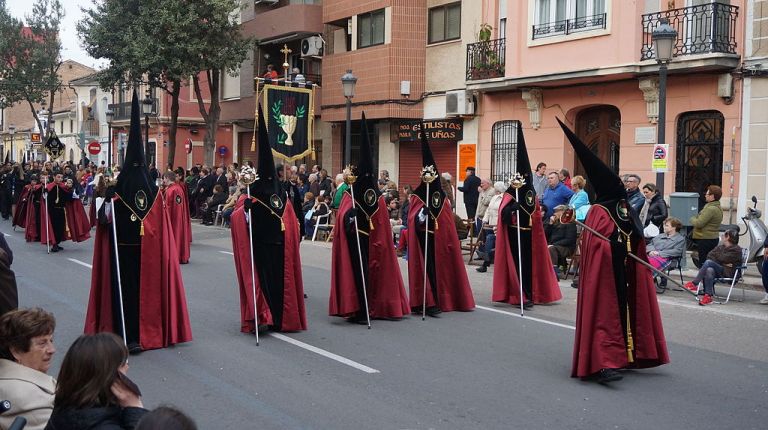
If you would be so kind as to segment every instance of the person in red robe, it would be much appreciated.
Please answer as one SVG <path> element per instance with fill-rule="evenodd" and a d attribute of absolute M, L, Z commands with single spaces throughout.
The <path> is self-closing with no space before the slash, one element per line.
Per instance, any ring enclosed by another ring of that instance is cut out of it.
<path fill-rule="evenodd" d="M 280 185 L 268 139 L 265 123 L 263 119 L 258 129 L 258 180 L 246 185 L 250 194 L 250 200 L 244 189 L 231 216 L 230 224 L 235 265 L 240 294 L 241 322 L 241 332 L 252 333 L 261 328 L 284 332 L 306 330 L 307 326 L 299 246 L 300 242 L 300 229 L 292 204 Z M 241 177 L 246 178 L 254 173 L 250 167 L 244 165 Z M 252 222 L 252 249 L 249 237 L 248 221 Z M 254 289 L 256 296 L 256 311 L 254 311 Z"/>
<path fill-rule="evenodd" d="M 349 322 L 367 323 L 366 306 L 369 318 L 399 319 L 409 314 L 409 303 L 395 252 L 390 220 L 384 198 L 379 192 L 372 159 L 365 117 L 363 113 L 359 165 L 350 172 L 357 178 L 351 185 L 353 193 L 347 188 L 339 206 L 332 253 L 331 289 L 329 304 L 329 315 L 347 318 Z"/>
<path fill-rule="evenodd" d="M 64 249 L 60 244 L 65 241 L 81 242 L 90 238 L 90 224 L 81 201 L 73 194 L 73 188 L 63 181 L 62 173 L 56 173 L 53 182 L 48 182 L 43 191 L 45 204 L 41 205 L 41 219 L 49 224 L 49 228 L 40 228 L 40 243 L 51 245 L 50 251 L 55 253 Z"/>
<path fill-rule="evenodd" d="M 179 167 L 174 171 L 176 174 L 176 182 L 182 190 L 181 195 L 183 199 L 183 204 L 187 214 L 185 218 L 187 226 L 186 228 L 189 233 L 188 238 L 190 245 L 193 241 L 192 235 L 191 220 L 191 216 L 189 198 L 187 187 L 185 180 L 185 171 L 183 167 Z"/>
<path fill-rule="evenodd" d="M 46 220 L 41 217 L 41 207 L 44 202 L 44 195 L 43 193 L 44 187 L 42 183 L 35 183 L 30 189 L 28 195 L 24 219 L 25 219 L 25 240 L 28 242 L 38 242 L 41 238 L 40 228 L 45 228 L 41 222 Z M 40 175 L 41 180 L 47 183 L 48 174 L 45 170 Z"/>
<path fill-rule="evenodd" d="M 18 204 L 17 204 L 13 215 L 12 224 L 14 228 L 18 226 L 26 229 L 26 220 L 30 199 L 31 192 L 35 189 L 38 184 L 38 179 L 36 175 L 30 175 L 30 183 L 24 186 L 20 195 Z"/>
<path fill-rule="evenodd" d="M 522 177 L 522 187 L 516 189 L 511 185 L 506 191 L 499 209 L 500 213 L 495 252 L 492 301 L 503 302 L 515 305 L 520 305 L 520 283 L 521 277 L 525 298 L 523 305 L 526 310 L 532 308 L 534 303 L 539 304 L 551 303 L 561 299 L 562 295 L 549 253 L 540 210 L 531 178 L 532 172 L 523 135 L 522 128 L 517 127 L 517 171 Z M 521 242 L 518 245 L 518 229 Z"/>
<path fill-rule="evenodd" d="M 107 222 L 97 224 L 93 261 L 91 288 L 84 330 L 88 334 L 107 331 L 122 335 L 131 352 L 160 348 L 192 340 L 192 333 L 188 315 L 184 288 L 170 218 L 161 195 L 151 179 L 146 164 L 141 138 L 140 111 L 137 93 L 133 94 L 130 130 L 123 168 L 115 184 L 106 191 L 106 201 L 100 209 L 99 219 Z"/>
<path fill-rule="evenodd" d="M 186 190 L 177 181 L 177 173 L 170 171 L 166 171 L 163 175 L 164 197 L 166 206 L 172 223 L 172 228 L 176 245 L 178 249 L 179 260 L 180 264 L 188 264 L 190 256 L 191 230 L 189 221 L 190 215 L 188 208 L 185 203 L 185 198 Z"/>
<path fill-rule="evenodd" d="M 424 280 L 425 258 L 427 275 L 426 314 L 435 316 L 444 311 L 469 311 L 475 308 L 475 304 L 463 260 L 450 202 L 441 188 L 438 178 L 439 173 L 425 134 L 421 138 L 423 164 L 422 175 L 423 181 L 414 191 L 410 198 L 408 217 L 408 267 L 410 294 L 410 305 L 413 312 L 421 314 L 424 301 Z M 434 181 L 429 184 L 423 180 L 429 178 Z"/>
<path fill-rule="evenodd" d="M 629 251 L 642 259 L 647 259 L 641 223 L 627 201 L 627 196 L 621 179 L 607 166 L 566 126 L 560 122 L 562 128 L 589 176 L 595 190 L 595 202 L 591 207 L 584 222 L 587 227 L 582 233 L 580 279 L 577 302 L 576 328 L 571 376 L 598 380 L 603 383 L 619 380 L 623 377 L 618 369 L 655 367 L 668 363 L 669 358 L 651 271 L 628 256 Z M 610 240 L 606 241 L 591 232 L 589 227 Z"/>

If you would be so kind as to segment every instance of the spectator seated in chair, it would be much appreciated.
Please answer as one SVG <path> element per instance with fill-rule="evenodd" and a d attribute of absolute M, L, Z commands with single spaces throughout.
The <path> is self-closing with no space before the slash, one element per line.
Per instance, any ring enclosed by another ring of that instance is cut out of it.
<path fill-rule="evenodd" d="M 226 203 L 229 196 L 228 195 L 220 184 L 216 184 L 213 188 L 213 194 L 206 204 L 205 209 L 203 213 L 202 224 L 205 225 L 213 225 L 213 221 L 214 217 L 219 205 L 222 205 Z"/>
<path fill-rule="evenodd" d="M 494 184 L 495 195 L 491 200 L 485 213 L 481 230 L 478 239 L 478 253 L 482 256 L 483 260 L 482 266 L 475 269 L 479 272 L 486 272 L 489 265 L 493 262 L 494 256 L 496 236 L 496 232 L 499 214 L 499 209 L 503 199 L 503 194 L 507 188 L 504 182 L 499 181 Z"/>
<path fill-rule="evenodd" d="M 224 221 L 225 226 L 229 227 L 231 218 L 231 214 L 233 213 L 236 203 L 240 196 L 242 191 L 239 187 L 235 187 L 235 190 L 228 198 L 222 209 L 221 216 Z"/>
<path fill-rule="evenodd" d="M 568 207 L 567 205 L 559 205 L 554 208 L 554 213 L 550 218 L 549 224 L 545 227 L 549 252 L 552 263 L 554 264 L 556 273 L 564 273 L 567 268 L 566 259 L 572 256 L 576 248 L 577 242 L 577 228 L 576 224 L 570 223 L 561 223 L 560 218 Z"/>
<path fill-rule="evenodd" d="M 737 267 L 741 265 L 742 259 L 742 252 L 741 248 L 738 244 L 738 233 L 735 229 L 730 229 L 725 232 L 722 242 L 708 253 L 707 259 L 702 265 L 694 279 L 683 286 L 690 291 L 698 292 L 698 284 L 703 282 L 704 290 L 704 295 L 699 301 L 700 305 L 704 306 L 712 303 L 714 294 L 714 283 L 716 278 L 729 277 L 733 276 Z"/>
<path fill-rule="evenodd" d="M 682 257 L 685 249 L 686 240 L 684 236 L 679 233 L 682 227 L 682 223 L 678 218 L 670 217 L 663 221 L 663 233 L 655 236 L 647 248 L 648 261 L 656 268 L 660 270 L 667 266 L 671 259 Z"/>
<path fill-rule="evenodd" d="M 395 231 L 395 227 L 401 226 L 403 222 L 400 213 L 399 203 L 397 199 L 393 197 L 389 197 L 386 201 L 391 226 Z"/>
<path fill-rule="evenodd" d="M 309 211 L 305 211 L 305 228 L 306 238 L 311 239 L 314 234 L 314 231 L 321 216 L 323 223 L 327 223 L 326 216 L 330 213 L 330 209 L 327 203 L 327 199 L 324 195 L 316 196 L 315 203 Z"/>

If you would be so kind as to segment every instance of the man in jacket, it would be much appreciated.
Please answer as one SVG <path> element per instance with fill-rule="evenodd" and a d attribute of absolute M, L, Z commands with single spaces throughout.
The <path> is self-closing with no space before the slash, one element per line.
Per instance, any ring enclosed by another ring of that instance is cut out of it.
<path fill-rule="evenodd" d="M 555 207 L 561 205 L 567 205 L 573 192 L 560 182 L 558 172 L 551 172 L 547 177 L 547 181 L 548 183 L 541 197 L 541 204 L 547 207 L 547 212 L 544 214 L 547 219 L 553 215 Z"/>
<path fill-rule="evenodd" d="M 554 208 L 554 215 L 551 217 L 550 222 L 546 229 L 548 245 L 548 249 L 552 263 L 556 268 L 565 264 L 565 259 L 571 256 L 576 248 L 577 236 L 577 228 L 575 223 L 561 223 L 560 218 L 564 212 L 569 207 L 566 205 L 560 205 Z"/>
<path fill-rule="evenodd" d="M 475 167 L 468 167 L 466 170 L 466 177 L 462 186 L 458 186 L 458 190 L 464 193 L 464 201 L 468 219 L 475 219 L 476 211 L 478 205 L 479 191 L 479 187 L 482 181 L 475 174 Z"/>

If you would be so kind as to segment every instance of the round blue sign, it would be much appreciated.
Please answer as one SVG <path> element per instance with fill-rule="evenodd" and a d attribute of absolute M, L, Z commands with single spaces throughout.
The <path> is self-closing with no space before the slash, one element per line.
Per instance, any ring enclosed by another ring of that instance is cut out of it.
<path fill-rule="evenodd" d="M 227 147 L 222 145 L 222 146 L 219 147 L 218 150 L 219 155 L 223 157 L 224 156 L 227 154 L 228 149 Z"/>

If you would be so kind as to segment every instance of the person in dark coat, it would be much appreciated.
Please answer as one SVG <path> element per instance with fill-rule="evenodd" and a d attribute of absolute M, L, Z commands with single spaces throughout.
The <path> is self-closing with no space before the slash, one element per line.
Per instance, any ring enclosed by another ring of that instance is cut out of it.
<path fill-rule="evenodd" d="M 642 190 L 645 200 L 643 205 L 640 210 L 639 215 L 640 220 L 645 227 L 652 223 L 661 231 L 663 222 L 667 219 L 668 215 L 667 205 L 662 197 L 659 193 L 656 184 L 648 183 L 643 186 Z"/>
<path fill-rule="evenodd" d="M 467 219 L 475 219 L 476 210 L 478 205 L 479 193 L 479 188 L 481 181 L 481 179 L 475 175 L 475 167 L 468 167 L 466 170 L 466 177 L 462 186 L 458 186 L 458 190 L 464 193 L 464 201 L 467 213 Z"/>
<path fill-rule="evenodd" d="M 3 233 L 0 231 L 0 315 L 12 310 L 18 308 L 18 294 L 15 275 L 11 269 L 11 265 L 13 261 L 13 253 L 6 241 Z"/>
<path fill-rule="evenodd" d="M 65 355 L 59 372 L 53 412 L 45 430 L 75 430 L 79 429 L 100 430 L 132 430 L 148 411 L 144 409 L 139 388 L 126 375 L 128 368 L 128 351 L 121 339 L 112 333 L 100 333 L 95 335 L 82 335 L 74 342 Z"/>

